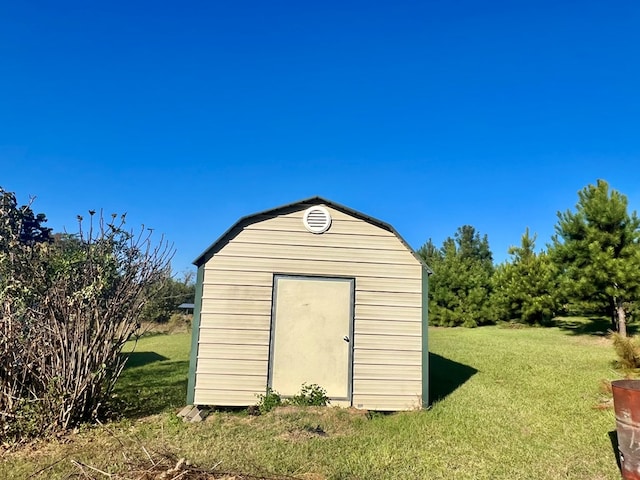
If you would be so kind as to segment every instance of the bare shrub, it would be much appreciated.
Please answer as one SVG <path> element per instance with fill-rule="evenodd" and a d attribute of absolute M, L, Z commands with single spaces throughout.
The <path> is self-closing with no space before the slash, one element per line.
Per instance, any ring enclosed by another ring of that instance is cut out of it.
<path fill-rule="evenodd" d="M 79 217 L 79 233 L 56 236 L 55 241 L 32 241 L 21 237 L 24 222 L 16 208 L 14 200 L 0 204 L 0 240 L 3 252 L 0 256 L 0 298 L 3 306 L 0 319 L 0 435 L 13 439 L 39 434 L 47 430 L 64 429 L 98 417 L 111 393 L 126 360 L 120 353 L 124 344 L 137 331 L 139 314 L 146 300 L 144 289 L 162 276 L 174 251 L 163 239 L 154 245 L 151 232 L 143 228 L 137 233 L 125 229 L 125 216 L 112 215 L 109 222 L 91 210 L 88 230 L 83 230 L 83 219 Z M 0 199 L 12 195 L 0 190 Z"/>

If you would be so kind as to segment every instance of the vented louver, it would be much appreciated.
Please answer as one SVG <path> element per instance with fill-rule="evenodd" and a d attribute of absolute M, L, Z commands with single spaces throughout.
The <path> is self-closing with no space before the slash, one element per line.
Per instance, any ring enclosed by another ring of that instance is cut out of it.
<path fill-rule="evenodd" d="M 313 206 L 306 210 L 303 217 L 303 223 L 306 229 L 310 232 L 318 234 L 323 233 L 329 229 L 332 220 L 329 212 L 325 207 L 319 206 Z"/>

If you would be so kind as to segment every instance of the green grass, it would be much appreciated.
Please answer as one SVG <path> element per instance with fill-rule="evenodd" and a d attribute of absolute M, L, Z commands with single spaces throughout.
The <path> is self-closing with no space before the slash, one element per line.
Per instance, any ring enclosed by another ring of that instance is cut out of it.
<path fill-rule="evenodd" d="M 186 401 L 187 375 L 189 364 L 189 351 L 191 339 L 191 335 L 187 333 L 169 335 L 156 335 L 141 338 L 135 345 L 131 342 L 124 351 L 130 355 L 126 367 L 121 376 L 115 390 L 118 402 L 122 406 L 121 411 L 126 418 L 137 418 L 184 406 Z"/>
<path fill-rule="evenodd" d="M 39 469 L 61 460 L 36 478 L 63 478 L 74 469 L 72 459 L 114 472 L 136 457 L 144 458 L 142 446 L 149 451 L 168 450 L 199 465 L 227 470 L 248 473 L 278 473 L 317 479 L 616 479 L 620 477 L 609 433 L 616 429 L 613 411 L 594 409 L 601 399 L 600 384 L 603 379 L 619 378 L 610 365 L 615 356 L 607 339 L 579 326 L 588 320 L 553 328 L 512 329 L 489 326 L 475 329 L 430 329 L 431 390 L 432 406 L 429 410 L 376 415 L 338 408 L 284 408 L 256 418 L 233 412 L 216 412 L 201 424 L 183 424 L 173 412 L 185 402 L 189 336 L 184 334 L 143 338 L 118 387 L 118 395 L 127 402 L 127 419 L 101 427 L 88 428 L 59 440 L 42 441 L 31 447 L 5 454 L 0 469 L 0 478 L 24 478 Z"/>

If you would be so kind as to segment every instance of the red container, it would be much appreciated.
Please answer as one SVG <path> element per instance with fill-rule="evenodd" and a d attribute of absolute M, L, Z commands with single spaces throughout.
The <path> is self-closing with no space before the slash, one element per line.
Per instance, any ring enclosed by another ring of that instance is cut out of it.
<path fill-rule="evenodd" d="M 612 386 L 618 441 L 618 445 L 621 469 L 623 479 L 628 480 L 640 480 L 640 380 L 617 380 L 612 382 Z"/>

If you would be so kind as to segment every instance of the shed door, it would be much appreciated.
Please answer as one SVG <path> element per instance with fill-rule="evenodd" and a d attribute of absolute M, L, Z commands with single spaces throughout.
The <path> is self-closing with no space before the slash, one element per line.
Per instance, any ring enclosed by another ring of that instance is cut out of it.
<path fill-rule="evenodd" d="M 326 389 L 328 397 L 333 400 L 350 400 L 351 394 L 353 304 L 353 279 L 283 276 L 275 276 L 274 289 L 270 365 L 270 387 L 285 397 L 299 393 L 302 383 L 316 384 Z"/>

